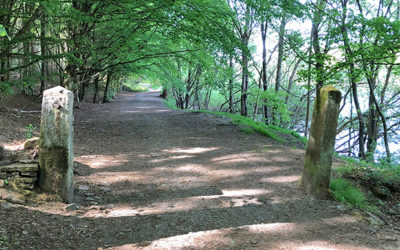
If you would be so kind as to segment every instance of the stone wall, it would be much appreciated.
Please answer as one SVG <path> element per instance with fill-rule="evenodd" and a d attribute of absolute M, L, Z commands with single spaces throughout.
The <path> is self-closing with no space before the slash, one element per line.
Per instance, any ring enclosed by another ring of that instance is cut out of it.
<path fill-rule="evenodd" d="M 9 187 L 16 190 L 23 194 L 27 193 L 35 188 L 38 176 L 39 168 L 37 161 L 22 161 L 14 163 L 8 164 L 1 166 L 0 164 L 0 188 L 5 187 Z"/>
<path fill-rule="evenodd" d="M 23 203 L 24 199 L 25 199 L 23 195 L 29 195 L 36 188 L 39 174 L 38 153 L 37 155 L 39 138 L 33 138 L 20 145 L 3 147 L 5 146 L 0 145 L 0 198 L 15 203 Z"/>

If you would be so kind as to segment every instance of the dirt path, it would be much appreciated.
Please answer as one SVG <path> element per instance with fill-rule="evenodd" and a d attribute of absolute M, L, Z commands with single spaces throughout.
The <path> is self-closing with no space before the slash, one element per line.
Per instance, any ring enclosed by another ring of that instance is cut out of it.
<path fill-rule="evenodd" d="M 7 226 L 3 235 L 7 235 L 9 242 L 19 243 L 12 248 L 58 249 L 135 248 L 161 249 L 168 248 L 240 249 L 247 248 L 273 249 L 280 248 L 353 248 L 399 248 L 399 240 L 395 233 L 385 231 L 384 227 L 367 222 L 359 211 L 348 209 L 336 202 L 316 200 L 303 195 L 297 188 L 303 161 L 303 151 L 281 145 L 263 136 L 241 133 L 238 128 L 225 119 L 208 115 L 166 109 L 157 92 L 120 94 L 113 102 L 100 105 L 85 104 L 75 112 L 75 185 L 78 208 L 66 211 L 62 203 L 54 202 L 8 209 L 0 208 L 0 216 L 6 220 Z"/>

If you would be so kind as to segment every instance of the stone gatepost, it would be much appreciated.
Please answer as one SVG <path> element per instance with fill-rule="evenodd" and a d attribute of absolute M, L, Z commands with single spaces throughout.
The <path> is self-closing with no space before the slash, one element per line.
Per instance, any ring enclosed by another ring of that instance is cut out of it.
<path fill-rule="evenodd" d="M 39 153 L 39 162 L 40 168 L 38 184 L 43 191 L 59 195 L 65 202 L 69 203 L 73 201 L 73 93 L 70 91 L 60 86 L 58 86 L 44 91 L 43 95 L 40 130 Z"/>
<path fill-rule="evenodd" d="M 335 141 L 341 97 L 341 92 L 332 86 L 325 86 L 319 90 L 314 107 L 307 149 L 305 159 L 305 163 L 300 184 L 300 186 L 307 194 L 311 194 L 319 198 L 325 198 L 329 196 L 329 189 L 331 173 L 332 157 L 334 150 Z"/>

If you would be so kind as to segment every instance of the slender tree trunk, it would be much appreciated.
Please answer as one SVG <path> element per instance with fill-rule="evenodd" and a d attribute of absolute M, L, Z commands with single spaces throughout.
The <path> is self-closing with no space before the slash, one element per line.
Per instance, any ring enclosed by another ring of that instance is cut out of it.
<path fill-rule="evenodd" d="M 41 49 L 41 53 L 42 57 L 44 57 L 46 56 L 46 25 L 47 19 L 45 14 L 44 12 L 41 18 L 41 28 L 40 37 Z M 48 64 L 46 59 L 44 58 L 41 61 L 41 85 L 40 90 L 41 96 L 45 90 L 47 89 L 47 84 L 48 78 L 47 74 L 48 70 L 47 71 Z"/>
<path fill-rule="evenodd" d="M 296 74 L 297 70 L 298 67 L 301 61 L 301 59 L 298 59 L 296 63 L 290 76 L 287 89 L 288 93 L 285 99 L 285 104 L 288 104 L 290 96 L 290 94 L 289 94 L 293 86 L 294 78 Z"/>
<path fill-rule="evenodd" d="M 359 157 L 363 159 L 365 159 L 365 148 L 364 135 L 365 125 L 362 113 L 361 112 L 361 108 L 359 103 L 358 96 L 357 86 L 354 79 L 351 79 L 352 89 L 354 103 L 356 107 L 356 111 L 359 122 L 359 136 L 358 134 L 359 140 Z M 351 66 L 350 73 L 350 75 L 355 74 Z"/>
<path fill-rule="evenodd" d="M 105 90 L 104 89 L 103 103 L 107 102 L 108 100 L 107 98 L 110 85 L 112 74 L 112 72 L 107 72 Z"/>
<path fill-rule="evenodd" d="M 370 81 L 368 81 L 368 83 L 370 91 L 370 95 L 371 95 L 377 111 L 381 119 L 384 130 L 384 140 L 386 155 L 388 164 L 389 163 L 391 162 L 391 157 L 389 145 L 388 140 L 388 131 L 386 119 L 383 113 L 375 96 L 374 92 L 373 83 Z"/>
<path fill-rule="evenodd" d="M 268 22 L 266 21 L 261 23 L 261 28 L 262 46 L 263 44 L 262 53 L 262 76 L 263 90 L 266 91 L 267 91 L 268 87 L 267 78 L 267 63 L 266 56 L 267 52 L 266 47 L 266 37 L 268 26 Z M 263 109 L 265 122 L 268 126 L 269 122 L 269 117 L 268 110 L 268 106 L 264 102 Z"/>
<path fill-rule="evenodd" d="M 373 92 L 370 92 L 369 101 L 369 113 L 368 120 L 367 133 L 368 137 L 367 144 L 367 148 L 366 157 L 367 155 L 369 161 L 374 162 L 374 155 L 376 150 L 377 144 L 378 122 L 377 111 L 375 106 Z M 369 80 L 367 81 L 372 81 L 371 85 L 374 90 L 376 86 L 376 79 L 372 79 L 374 80 Z"/>
<path fill-rule="evenodd" d="M 354 55 L 349 43 L 348 33 L 346 25 L 347 9 L 347 0 L 342 3 L 342 17 L 341 22 L 342 20 L 341 32 L 343 37 L 343 41 L 345 48 L 345 56 L 347 61 L 349 65 L 349 77 L 351 85 L 353 97 L 354 105 L 355 103 L 357 116 L 359 123 L 359 135 L 358 133 L 359 141 L 358 139 L 359 145 L 359 157 L 363 159 L 366 157 L 365 150 L 365 141 L 364 136 L 365 124 L 363 116 L 361 112 L 361 109 L 358 97 L 357 85 L 356 80 L 356 74 L 354 62 Z"/>
<path fill-rule="evenodd" d="M 308 51 L 308 63 L 307 82 L 307 102 L 306 113 L 305 128 L 304 133 L 306 137 L 308 136 L 309 128 L 310 113 L 311 91 L 311 64 L 312 46 L 312 35 L 311 33 L 310 41 L 310 45 Z"/>
<path fill-rule="evenodd" d="M 233 70 L 233 60 L 231 56 L 230 58 L 229 65 L 232 71 L 231 75 L 229 79 L 229 107 L 230 113 L 234 113 L 234 99 L 233 88 L 233 84 L 234 78 L 233 80 L 234 75 Z"/>
<path fill-rule="evenodd" d="M 350 97 L 350 116 L 349 120 L 350 118 L 349 133 L 349 138 L 348 143 L 349 151 L 348 156 L 351 157 L 352 155 L 352 149 L 351 142 L 352 138 L 353 122 L 353 99 L 351 94 Z"/>
<path fill-rule="evenodd" d="M 278 57 L 276 73 L 275 90 L 275 92 L 278 92 L 281 84 L 282 71 L 283 55 L 284 50 L 283 52 L 284 40 L 283 42 L 284 37 L 286 22 L 286 18 L 285 14 L 283 14 L 279 30 L 278 52 Z"/>
<path fill-rule="evenodd" d="M 94 88 L 93 103 L 97 103 L 99 98 L 99 76 L 98 73 L 94 80 L 94 85 L 93 83 Z"/>
<path fill-rule="evenodd" d="M 242 54 L 243 72 L 242 77 L 241 96 L 241 114 L 242 116 L 246 116 L 248 115 L 247 104 L 247 99 L 248 93 L 247 95 L 248 87 L 249 76 L 248 73 L 248 57 L 245 50 L 244 52 L 243 50 Z"/>

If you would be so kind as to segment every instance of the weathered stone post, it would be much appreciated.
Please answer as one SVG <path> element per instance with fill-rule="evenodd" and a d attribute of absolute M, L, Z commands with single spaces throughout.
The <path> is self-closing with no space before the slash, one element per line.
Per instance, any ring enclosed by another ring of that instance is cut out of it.
<path fill-rule="evenodd" d="M 39 180 L 39 186 L 43 191 L 57 194 L 67 203 L 72 202 L 73 198 L 73 93 L 70 91 L 60 86 L 58 86 L 44 91 L 42 105 L 40 133 L 39 150 L 39 163 L 40 167 Z"/>
<path fill-rule="evenodd" d="M 341 92 L 332 86 L 326 86 L 321 88 L 317 94 L 319 97 L 315 101 L 309 138 L 305 159 L 305 163 L 300 184 L 300 187 L 307 193 L 320 198 L 328 198 L 331 173 L 332 157 L 334 150 L 335 140 L 338 121 L 339 109 L 341 98 Z"/>

